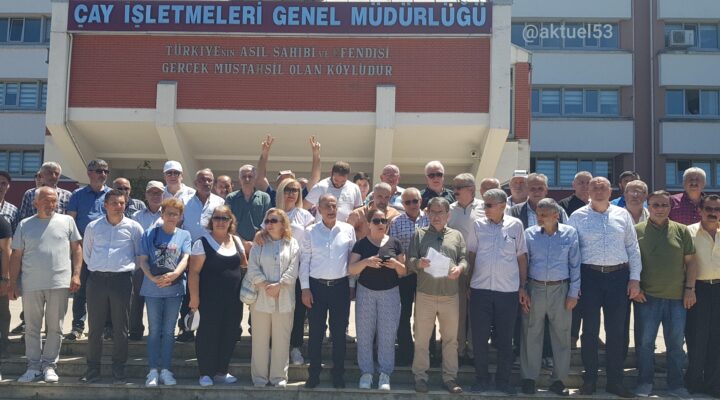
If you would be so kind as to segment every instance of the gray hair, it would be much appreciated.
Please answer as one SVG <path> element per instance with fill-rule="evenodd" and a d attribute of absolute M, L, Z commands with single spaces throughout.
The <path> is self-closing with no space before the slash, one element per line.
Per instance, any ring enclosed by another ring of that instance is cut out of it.
<path fill-rule="evenodd" d="M 195 175 L 195 179 L 197 179 L 201 174 L 205 173 L 209 173 L 213 178 L 214 180 L 214 175 L 212 170 L 209 168 L 203 168 L 205 169 L 198 170 Z"/>
<path fill-rule="evenodd" d="M 442 206 L 445 212 L 449 212 L 450 208 L 450 204 L 449 203 L 444 197 L 438 197 L 440 196 L 430 199 L 427 205 L 428 209 L 434 205 L 438 205 Z"/>
<path fill-rule="evenodd" d="M 414 197 L 421 198 L 422 196 L 420 190 L 414 187 L 407 187 L 409 188 L 405 188 L 400 198 L 404 198 L 406 194 L 411 195 Z"/>
<path fill-rule="evenodd" d="M 592 179 L 592 175 L 590 172 L 586 171 L 580 171 L 576 173 L 574 177 L 574 181 L 581 177 L 586 177 Z"/>
<path fill-rule="evenodd" d="M 500 181 L 496 178 L 489 177 L 491 178 L 484 178 L 481 182 L 481 186 L 485 183 L 487 182 L 492 183 L 499 188 L 501 187 L 501 185 Z"/>
<path fill-rule="evenodd" d="M 695 174 L 699 175 L 703 177 L 703 181 L 707 181 L 706 173 L 703 169 L 696 167 L 690 167 L 685 170 L 683 174 L 683 181 L 685 181 L 688 175 Z"/>
<path fill-rule="evenodd" d="M 392 193 L 392 187 L 388 184 L 384 182 L 381 182 L 374 185 L 373 190 L 373 192 L 376 192 L 378 189 L 388 191 L 386 192 Z"/>
<path fill-rule="evenodd" d="M 384 174 L 386 170 L 392 170 L 396 173 L 399 174 L 400 172 L 399 167 L 393 164 L 389 164 L 383 167 L 382 173 Z"/>
<path fill-rule="evenodd" d="M 528 184 L 530 183 L 529 182 L 534 180 L 538 180 L 543 182 L 546 188 L 548 187 L 548 180 L 547 176 L 541 173 L 531 173 L 530 175 L 529 173 L 527 180 Z"/>
<path fill-rule="evenodd" d="M 554 199 L 550 198 L 542 198 L 538 203 L 536 207 L 538 209 L 548 209 L 555 212 L 556 213 L 560 214 L 560 207 L 559 205 Z"/>
<path fill-rule="evenodd" d="M 464 184 L 469 185 L 474 187 L 475 185 L 475 178 L 472 174 L 468 173 L 462 173 L 455 176 L 454 180 L 462 181 Z"/>
<path fill-rule="evenodd" d="M 435 168 L 439 169 L 444 172 L 444 167 L 442 163 L 440 161 L 434 160 L 435 161 L 431 161 L 426 164 L 424 169 L 425 173 L 431 168 Z"/>
<path fill-rule="evenodd" d="M 92 170 L 104 167 L 104 168 L 108 168 L 108 164 L 105 160 L 99 159 L 93 159 L 87 164 L 87 168 L 88 170 Z"/>
<path fill-rule="evenodd" d="M 53 161 L 50 161 L 43 163 L 40 169 L 40 172 L 44 171 L 53 170 L 61 171 L 62 169 L 59 163 Z"/>
<path fill-rule="evenodd" d="M 318 208 L 323 203 L 328 201 L 333 200 L 337 201 L 337 199 L 333 194 L 329 193 L 324 193 L 326 194 L 321 195 L 318 200 Z"/>
<path fill-rule="evenodd" d="M 499 189 L 491 189 L 487 191 L 482 196 L 484 200 L 493 200 L 499 203 L 506 203 L 507 201 L 507 195 L 503 190 Z"/>
<path fill-rule="evenodd" d="M 253 172 L 254 175 L 256 172 L 256 168 L 254 165 L 246 164 L 239 168 L 239 174 L 243 173 L 242 172 L 242 171 L 249 170 Z"/>
<path fill-rule="evenodd" d="M 646 195 L 648 192 L 648 187 L 646 183 L 640 180 L 634 180 L 629 182 L 628 182 L 625 187 L 625 191 L 627 191 L 629 186 L 637 186 L 641 188 Z"/>

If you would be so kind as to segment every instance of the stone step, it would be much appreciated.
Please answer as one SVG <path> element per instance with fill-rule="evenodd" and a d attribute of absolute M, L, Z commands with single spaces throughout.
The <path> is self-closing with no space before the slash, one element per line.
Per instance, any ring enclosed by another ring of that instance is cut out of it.
<path fill-rule="evenodd" d="M 7 381 L 0 382 L 0 390 L 3 394 L 0 400 L 23 399 L 80 400 L 122 400 L 126 399 L 141 400 L 221 400 L 233 398 L 244 398 L 256 400 L 336 400 L 340 398 L 344 400 L 413 400 L 417 399 L 436 400 L 444 400 L 448 398 L 448 393 L 437 386 L 431 386 L 429 393 L 418 395 L 410 384 L 393 383 L 391 391 L 349 389 L 336 390 L 323 381 L 317 389 L 304 389 L 301 383 L 291 383 L 284 390 L 270 387 L 256 388 L 243 383 L 231 385 L 219 385 L 203 388 L 199 387 L 195 380 L 181 379 L 176 386 L 169 387 L 147 388 L 143 386 L 145 380 L 131 379 L 127 385 L 119 386 L 105 383 L 86 385 L 75 383 L 65 383 L 47 384 L 40 382 L 25 384 Z M 466 392 L 452 397 L 469 399 L 484 398 L 509 398 L 498 392 L 488 392 L 481 395 Z M 559 399 L 561 398 L 541 389 L 536 395 L 530 396 L 519 394 L 512 397 L 516 399 Z M 581 398 L 601 400 L 618 398 L 600 390 L 592 396 L 580 396 Z M 571 396 L 576 397 L 577 391 L 571 389 Z M 661 398 L 665 393 L 659 391 L 655 393 Z M 695 396 L 696 399 L 705 399 L 710 397 Z"/>
<path fill-rule="evenodd" d="M 86 361 L 84 357 L 74 357 L 62 356 L 59 361 L 57 371 L 63 383 L 73 383 L 86 371 Z M 198 375 L 197 362 L 196 358 L 180 359 L 175 358 L 173 362 L 172 370 L 178 379 L 197 379 Z M 26 369 L 26 360 L 24 356 L 9 356 L 2 361 L 3 378 L 15 378 L 21 375 Z M 147 359 L 143 357 L 131 357 L 126 366 L 126 374 L 129 379 L 142 380 L 148 372 Z M 230 365 L 230 372 L 239 378 L 241 384 L 250 385 L 250 364 L 247 359 L 232 359 Z M 395 371 L 392 376 L 392 381 L 401 384 L 411 384 L 415 381 L 410 367 L 396 367 Z M 292 383 L 306 380 L 308 376 L 308 364 L 296 366 L 292 364 L 289 368 L 289 379 Z M 359 368 L 355 364 L 345 363 L 345 377 L 349 386 L 355 386 L 360 376 Z M 469 366 L 461 366 L 458 376 L 458 383 L 465 385 L 471 385 L 475 379 L 474 369 Z M 582 369 L 574 366 L 566 383 L 567 387 L 578 388 L 582 385 Z M 111 360 L 109 356 L 102 359 L 101 371 L 109 383 L 111 372 Z M 441 368 L 431 368 L 429 372 L 431 385 L 441 385 Z M 550 384 L 550 371 L 543 369 L 538 380 L 538 386 L 545 387 Z M 626 383 L 633 388 L 638 371 L 634 369 L 626 369 Z M 655 385 L 657 389 L 665 389 L 665 373 L 658 371 L 655 375 Z M 326 365 L 321 375 L 321 381 L 330 382 L 330 365 Z M 518 385 L 520 381 L 519 368 L 513 367 L 513 382 Z M 598 387 L 605 387 L 605 373 L 601 370 L 599 374 Z M 495 366 L 491 364 L 490 369 L 494 373 Z"/>
<path fill-rule="evenodd" d="M 67 356 L 84 357 L 87 352 L 87 339 L 83 339 L 76 341 L 64 340 L 61 349 L 61 356 Z M 251 340 L 250 336 L 245 336 L 236 343 L 235 350 L 233 354 L 234 358 L 250 360 L 251 354 Z M 195 358 L 195 343 L 182 343 L 176 342 L 173 354 L 173 358 L 184 359 Z M 129 342 L 128 349 L 129 357 L 147 357 L 146 337 L 141 342 Z M 17 339 L 11 339 L 8 345 L 7 352 L 14 355 L 24 355 L 25 351 L 24 343 Z M 357 357 L 357 343 L 348 343 L 346 349 L 346 361 L 350 363 L 356 363 Z M 582 367 L 580 349 L 572 350 L 571 361 L 571 366 Z M 634 348 L 631 348 L 625 362 L 625 368 L 632 368 L 636 366 Z M 332 351 L 332 343 L 324 343 L 322 349 L 324 358 L 330 359 Z M 656 354 L 656 365 L 665 369 L 666 363 L 665 353 Z M 105 341 L 103 345 L 103 354 L 110 354 L 112 350 L 112 341 Z M 491 346 L 489 357 L 489 363 L 495 364 L 497 352 Z M 601 349 L 599 356 L 601 365 L 604 364 L 605 354 Z M 307 342 L 303 349 L 303 354 L 307 356 Z"/>

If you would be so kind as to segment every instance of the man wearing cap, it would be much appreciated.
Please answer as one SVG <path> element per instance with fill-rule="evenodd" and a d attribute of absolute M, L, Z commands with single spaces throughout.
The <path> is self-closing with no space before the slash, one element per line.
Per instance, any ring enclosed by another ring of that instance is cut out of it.
<path fill-rule="evenodd" d="M 451 205 L 455 200 L 452 190 L 444 187 L 444 165 L 439 161 L 431 161 L 426 164 L 424 169 L 426 180 L 426 188 L 421 191 L 422 201 L 421 208 L 425 209 L 430 199 L 437 197 L 443 197 Z"/>
<path fill-rule="evenodd" d="M 511 194 L 507 199 L 507 205 L 506 212 L 515 205 L 526 202 L 529 194 L 527 182 L 528 174 L 527 170 L 515 170 L 510 181 L 509 186 Z"/>
<path fill-rule="evenodd" d="M 219 175 L 215 180 L 213 188 L 213 193 L 222 198 L 225 199 L 229 193 L 233 192 L 233 185 L 232 180 L 229 176 L 225 175 Z"/>
<path fill-rule="evenodd" d="M 126 217 L 131 218 L 137 212 L 146 208 L 145 203 L 140 200 L 130 197 L 132 191 L 132 187 L 129 180 L 123 177 L 117 177 L 113 182 L 113 188 L 124 192 L 126 201 L 126 206 L 124 214 Z"/>
<path fill-rule="evenodd" d="M 165 186 L 164 198 L 176 197 L 185 203 L 195 194 L 195 190 L 183 184 L 183 168 L 179 161 L 169 160 L 164 164 L 163 171 L 166 187 Z"/>
<path fill-rule="evenodd" d="M 165 188 L 161 181 L 151 180 L 146 185 L 145 197 L 147 201 L 147 208 L 135 212 L 131 218 L 139 223 L 145 232 L 161 222 L 161 205 Z M 140 291 L 144 277 L 143 269 L 137 268 L 133 274 L 133 289 L 130 306 L 129 325 L 129 332 L 128 339 L 132 341 L 138 341 L 142 340 L 145 328 L 143 323 L 144 305 L 144 297 L 140 296 Z"/>
<path fill-rule="evenodd" d="M 104 203 L 105 195 L 111 189 L 105 185 L 109 172 L 108 163 L 101 159 L 94 159 L 87 164 L 87 173 L 89 184 L 81 188 L 75 190 L 70 198 L 67 209 L 67 214 L 74 218 L 81 236 L 84 236 L 86 226 L 92 221 L 105 215 Z M 74 293 L 72 311 L 73 316 L 71 332 L 65 337 L 69 340 L 75 340 L 81 338 L 85 327 L 86 309 L 86 297 L 85 288 L 88 275 L 87 265 L 83 262 L 80 276 L 81 284 L 79 290 Z"/>
<path fill-rule="evenodd" d="M 259 190 L 266 192 L 270 197 L 272 207 L 276 207 L 276 200 L 277 190 L 270 185 L 267 176 L 267 165 L 270 150 L 275 139 L 271 135 L 267 135 L 261 144 L 261 154 L 258 162 L 256 186 Z M 311 136 L 309 140 L 312 153 L 312 158 L 311 177 L 307 184 L 302 191 L 303 199 L 307 196 L 308 192 L 320 179 L 321 172 L 320 153 L 321 145 L 317 140 L 315 136 Z M 288 178 L 295 178 L 295 174 L 290 170 L 282 170 L 278 172 L 276 180 L 276 187 L 284 180 Z"/>

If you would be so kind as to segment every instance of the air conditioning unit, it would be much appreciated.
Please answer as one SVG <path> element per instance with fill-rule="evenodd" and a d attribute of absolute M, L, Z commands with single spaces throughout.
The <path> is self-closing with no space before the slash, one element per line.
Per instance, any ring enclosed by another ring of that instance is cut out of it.
<path fill-rule="evenodd" d="M 692 30 L 671 30 L 669 40 L 669 47 L 676 48 L 685 48 L 694 46 L 694 38 L 695 32 Z"/>

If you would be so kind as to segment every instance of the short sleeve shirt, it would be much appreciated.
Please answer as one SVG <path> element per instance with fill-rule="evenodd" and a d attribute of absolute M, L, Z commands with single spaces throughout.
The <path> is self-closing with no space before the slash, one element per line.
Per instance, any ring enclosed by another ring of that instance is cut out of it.
<path fill-rule="evenodd" d="M 671 221 L 662 227 L 658 227 L 649 220 L 635 225 L 641 254 L 642 266 L 640 284 L 642 289 L 651 296 L 658 298 L 680 300 L 683 296 L 685 280 L 685 268 L 684 255 L 696 254 L 691 234 L 685 225 Z"/>
<path fill-rule="evenodd" d="M 399 278 L 395 270 L 387 267 L 382 267 L 378 269 L 372 268 L 365 268 L 359 276 L 358 282 L 367 288 L 375 291 L 391 289 L 399 285 Z M 367 237 L 355 243 L 352 252 L 360 255 L 362 260 L 363 259 L 376 255 L 380 257 L 387 257 L 396 258 L 403 253 L 401 243 L 395 238 L 389 237 L 386 243 L 380 247 L 376 246 Z"/>
<path fill-rule="evenodd" d="M 317 205 L 320 197 L 325 194 L 329 193 L 336 197 L 337 201 L 337 221 L 346 222 L 350 214 L 355 208 L 360 207 L 363 203 L 363 198 L 358 186 L 355 183 L 348 181 L 341 187 L 337 188 L 333 185 L 330 176 L 320 181 L 311 189 L 306 198 L 307 201 L 314 205 Z M 320 221 L 319 212 L 316 221 Z"/>
<path fill-rule="evenodd" d="M 164 264 L 167 269 L 175 269 L 182 258 L 184 254 L 190 254 L 191 248 L 191 243 L 190 234 L 186 230 L 178 229 L 172 234 L 167 234 L 160 224 L 144 233 L 141 242 L 141 255 L 148 256 L 148 265 L 153 265 Z M 168 297 L 183 296 L 185 293 L 185 274 L 183 274 L 173 284 L 167 287 L 160 288 L 153 282 L 149 279 L 144 279 L 140 291 L 140 296 L 151 297 Z"/>

